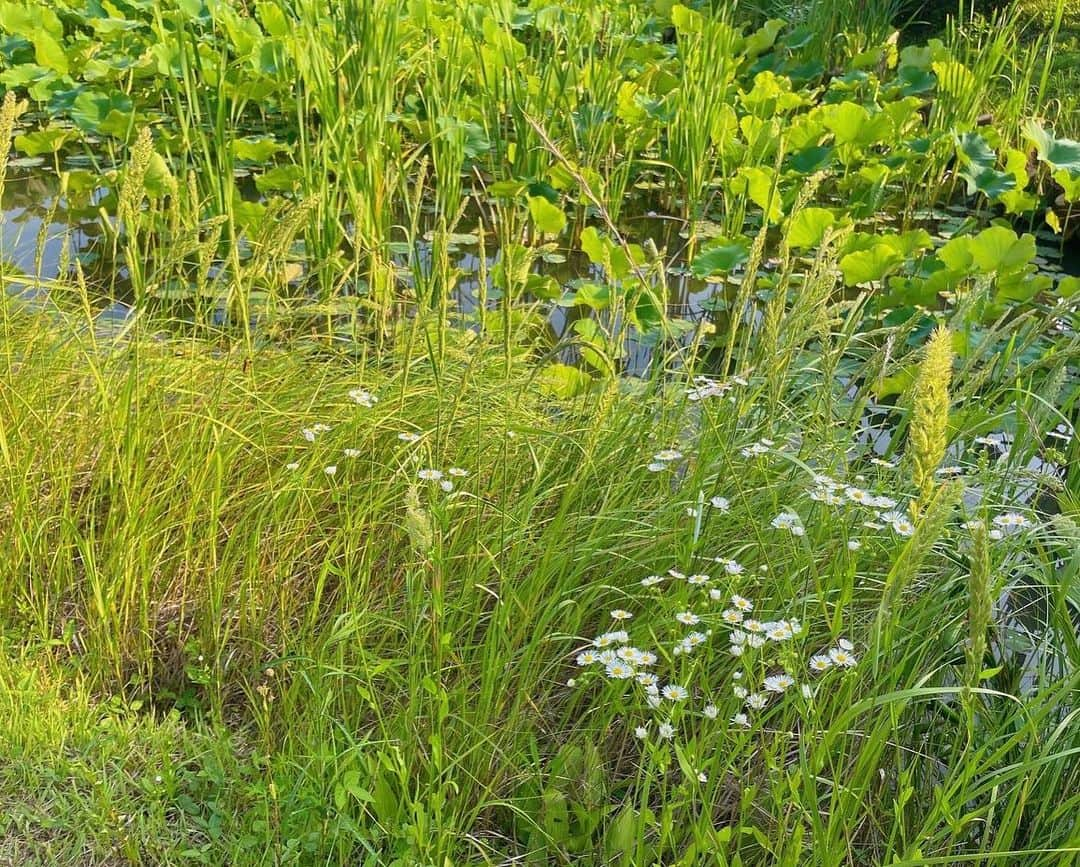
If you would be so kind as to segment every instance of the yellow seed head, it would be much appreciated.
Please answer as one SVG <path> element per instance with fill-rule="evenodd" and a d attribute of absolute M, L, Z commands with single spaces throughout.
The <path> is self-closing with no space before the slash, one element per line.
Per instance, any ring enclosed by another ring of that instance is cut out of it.
<path fill-rule="evenodd" d="M 144 127 L 140 132 L 132 148 L 128 165 L 119 193 L 117 213 L 121 222 L 128 226 L 139 211 L 145 191 L 146 174 L 154 152 L 151 134 L 148 127 Z"/>
<path fill-rule="evenodd" d="M 25 103 L 20 105 L 16 101 L 14 91 L 9 90 L 0 104 L 0 193 L 3 190 L 9 156 L 17 118 L 26 107 Z"/>
<path fill-rule="evenodd" d="M 934 473 L 944 457 L 947 445 L 947 433 L 950 399 L 949 390 L 952 373 L 952 351 L 951 334 L 945 327 L 939 327 L 930 339 L 914 385 L 908 456 L 913 481 L 920 494 L 917 509 L 925 505 L 932 496 L 935 483 Z"/>
<path fill-rule="evenodd" d="M 418 491 L 415 485 L 410 485 L 405 497 L 406 513 L 405 527 L 411 543 L 414 549 L 421 554 L 427 554 L 434 547 L 434 533 L 429 515 L 421 505 Z"/>

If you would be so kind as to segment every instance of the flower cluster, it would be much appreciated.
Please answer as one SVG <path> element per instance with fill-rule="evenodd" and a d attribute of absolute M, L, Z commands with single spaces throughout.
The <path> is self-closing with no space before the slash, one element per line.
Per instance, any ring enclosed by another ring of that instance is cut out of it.
<path fill-rule="evenodd" d="M 665 575 L 650 575 L 639 580 L 645 590 L 654 591 L 668 581 L 671 597 L 661 596 L 662 608 L 671 605 L 669 616 L 677 639 L 666 649 L 649 650 L 633 643 L 628 626 L 635 618 L 632 611 L 619 607 L 609 613 L 617 627 L 596 635 L 587 647 L 575 654 L 577 667 L 599 669 L 605 681 L 632 683 L 646 710 L 667 717 L 656 721 L 655 731 L 660 741 L 675 737 L 680 717 L 688 713 L 710 720 L 718 719 L 722 702 L 701 694 L 700 711 L 693 710 L 700 693 L 689 683 L 696 664 L 682 661 L 713 644 L 713 625 L 726 627 L 729 655 L 740 658 L 731 693 L 737 701 L 730 724 L 750 728 L 755 715 L 799 685 L 795 671 L 804 669 L 807 676 L 820 675 L 833 668 L 847 669 L 857 664 L 852 643 L 842 638 L 833 646 L 814 653 L 801 663 L 804 626 L 797 618 L 758 619 L 754 600 L 721 587 L 710 575 L 670 569 Z M 735 559 L 716 556 L 713 560 L 724 567 L 726 581 L 745 572 Z M 653 729 L 650 722 L 635 727 L 634 736 L 645 741 Z M 806 682 L 798 692 L 807 700 L 814 696 L 814 688 Z M 746 677 L 757 679 L 757 690 L 743 684 Z"/>
<path fill-rule="evenodd" d="M 448 493 L 454 490 L 454 483 L 451 477 L 462 478 L 469 476 L 469 471 L 465 469 L 457 467 L 451 467 L 444 473 L 441 469 L 425 468 L 418 471 L 417 476 L 421 481 L 436 482 L 442 490 Z"/>

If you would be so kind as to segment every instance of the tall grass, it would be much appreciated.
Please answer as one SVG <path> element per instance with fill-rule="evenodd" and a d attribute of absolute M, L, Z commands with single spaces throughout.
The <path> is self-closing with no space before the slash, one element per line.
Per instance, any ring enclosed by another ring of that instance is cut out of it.
<path fill-rule="evenodd" d="M 1077 845 L 1076 661 L 1074 645 L 1054 639 L 1072 627 L 1067 591 L 1055 563 L 1075 546 L 1075 517 L 1045 523 L 1018 503 L 1008 474 L 963 458 L 986 499 L 970 517 L 931 505 L 914 529 L 868 529 L 858 506 L 838 508 L 807 498 L 818 472 L 900 501 L 918 492 L 902 469 L 873 465 L 842 420 L 852 397 L 818 374 L 813 357 L 858 358 L 858 342 L 827 329 L 810 333 L 778 385 L 764 369 L 695 402 L 673 381 L 619 383 L 572 404 L 551 405 L 519 346 L 448 331 L 441 364 L 424 347 L 355 367 L 274 350 L 207 353 L 201 343 L 170 338 L 117 340 L 95 333 L 92 322 L 53 320 L 9 300 L 4 305 L 0 400 L 4 495 L 3 620 L 98 692 L 122 691 L 160 709 L 179 705 L 192 719 L 245 721 L 266 817 L 209 848 L 236 863 L 266 862 L 237 841 L 253 832 L 266 852 L 285 852 L 300 839 L 322 861 L 499 863 L 511 855 L 632 864 L 717 857 L 749 863 L 950 863 L 963 858 L 1066 864 Z M 610 623 L 615 608 L 630 610 L 632 638 L 661 653 L 656 673 L 689 689 L 691 698 L 650 712 L 639 689 L 574 666 L 575 654 Z M 708 586 L 752 600 L 756 617 L 799 619 L 803 630 L 788 644 L 731 656 L 719 604 L 677 577 L 644 589 L 640 579 L 672 569 L 713 574 Z M 985 596 L 969 597 L 970 569 L 1012 584 L 1038 582 L 1057 600 L 1019 652 L 1014 614 L 993 604 L 981 661 L 963 643 L 986 614 Z M 732 687 L 786 669 L 812 690 L 792 688 L 741 723 Z M 1033 524 L 990 545 L 975 531 L 975 555 L 960 521 L 1018 510 Z M 670 655 L 685 630 L 673 615 L 694 610 L 715 633 L 694 654 Z M 858 664 L 813 676 L 804 660 L 849 639 Z M 1011 461 L 1040 452 L 1039 427 L 1013 443 Z M 998 420 L 1008 405 L 989 403 L 963 430 Z M 800 536 L 768 525 L 782 511 L 797 513 Z M 803 411 L 821 388 L 835 391 L 826 414 Z M 960 403 L 973 380 L 961 369 L 953 388 Z M 656 735 L 663 720 L 678 730 L 670 742 Z M 439 469 L 452 492 L 424 477 Z"/>

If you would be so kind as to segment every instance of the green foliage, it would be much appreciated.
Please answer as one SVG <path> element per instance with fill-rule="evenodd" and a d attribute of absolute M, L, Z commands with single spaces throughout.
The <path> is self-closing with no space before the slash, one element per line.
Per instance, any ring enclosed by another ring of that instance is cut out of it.
<path fill-rule="evenodd" d="M 1066 101 L 1054 120 L 1036 71 L 1054 28 L 1017 48 L 1015 18 L 953 20 L 942 38 L 898 48 L 893 4 L 840 0 L 750 12 L 744 3 L 453 4 L 447 0 L 260 0 L 254 3 L 0 0 L 0 187 L 15 204 L 0 236 L 0 861 L 33 864 L 780 864 L 1065 863 L 1079 842 L 1077 580 L 1077 282 L 1047 245 L 1074 232 L 1080 168 Z"/>

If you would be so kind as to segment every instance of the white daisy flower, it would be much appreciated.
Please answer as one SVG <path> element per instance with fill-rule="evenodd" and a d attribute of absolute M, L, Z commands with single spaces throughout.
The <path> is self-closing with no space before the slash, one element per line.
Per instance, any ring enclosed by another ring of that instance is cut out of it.
<path fill-rule="evenodd" d="M 354 388 L 348 392 L 348 397 L 354 402 L 366 408 L 372 408 L 379 398 L 363 388 Z"/>
<path fill-rule="evenodd" d="M 872 495 L 868 492 L 860 488 L 854 487 L 847 487 L 844 492 L 846 497 L 851 501 L 858 504 L 866 505 L 872 499 Z"/>
<path fill-rule="evenodd" d="M 715 704 L 709 704 L 704 707 L 702 712 L 705 717 L 711 720 L 715 720 L 719 714 L 719 710 Z"/>
<path fill-rule="evenodd" d="M 914 533 L 915 529 L 914 524 L 909 519 L 901 517 L 893 521 L 891 525 L 894 532 L 903 537 L 909 537 Z"/>
<path fill-rule="evenodd" d="M 771 692 L 782 693 L 795 684 L 794 679 L 786 673 L 765 677 L 763 684 L 764 689 Z"/>
<path fill-rule="evenodd" d="M 631 612 L 621 609 L 615 609 L 610 612 L 612 619 L 619 620 L 627 620 L 632 619 L 633 615 Z"/>
<path fill-rule="evenodd" d="M 770 641 L 779 642 L 790 639 L 794 633 L 792 626 L 787 621 L 779 621 L 779 622 L 768 624 L 764 634 Z"/>
<path fill-rule="evenodd" d="M 731 723 L 740 727 L 749 728 L 750 724 L 749 718 L 746 713 L 738 712 L 731 717 Z"/>
<path fill-rule="evenodd" d="M 675 729 L 670 723 L 660 723 L 658 727 L 658 735 L 664 739 L 670 739 L 674 737 Z"/>
<path fill-rule="evenodd" d="M 661 462 L 670 462 L 679 460 L 683 457 L 682 453 L 675 449 L 665 449 L 660 451 L 653 456 L 654 461 Z"/>
<path fill-rule="evenodd" d="M 440 481 L 443 477 L 443 472 L 437 469 L 432 469 L 421 469 L 417 474 L 418 478 L 425 481 Z"/>
<path fill-rule="evenodd" d="M 1000 529 L 1006 531 L 1011 531 L 1026 528 L 1030 526 L 1031 522 L 1025 515 L 1014 512 L 1008 512 L 995 516 L 992 520 L 994 525 Z"/>
<path fill-rule="evenodd" d="M 786 529 L 797 535 L 801 535 L 801 532 L 796 531 L 802 531 L 801 520 L 797 514 L 789 512 L 782 512 L 773 519 L 771 523 L 772 527 L 778 529 Z"/>
<path fill-rule="evenodd" d="M 730 508 L 730 504 L 729 500 L 721 496 L 713 496 L 710 501 L 710 505 L 715 509 L 722 512 L 728 512 Z"/>
<path fill-rule="evenodd" d="M 353 448 L 346 448 L 343 452 L 345 457 L 351 458 L 355 458 L 360 457 L 362 453 L 361 450 Z"/>
<path fill-rule="evenodd" d="M 642 740 L 646 739 L 648 735 L 648 729 L 644 726 L 639 726 L 635 728 L 634 734 L 636 738 Z"/>
<path fill-rule="evenodd" d="M 656 575 L 651 575 L 644 578 L 640 582 L 643 587 L 651 587 L 661 583 L 664 580 L 662 576 Z"/>
<path fill-rule="evenodd" d="M 827 670 L 833 665 L 832 661 L 828 655 L 819 654 L 811 657 L 808 664 L 808 668 L 815 673 L 821 673 Z"/>
<path fill-rule="evenodd" d="M 688 696 L 688 691 L 682 686 L 674 684 L 667 684 L 661 691 L 664 698 L 668 700 L 676 702 L 685 700 Z"/>
<path fill-rule="evenodd" d="M 335 475 L 337 471 L 337 466 L 333 465 L 329 465 L 324 468 L 324 473 L 329 476 Z"/>
<path fill-rule="evenodd" d="M 421 435 L 411 432 L 402 432 L 397 435 L 399 440 L 411 444 L 413 444 L 420 441 Z"/>
<path fill-rule="evenodd" d="M 675 618 L 680 624 L 694 626 L 700 622 L 700 617 L 692 612 L 687 611 L 676 614 Z"/>
<path fill-rule="evenodd" d="M 765 695 L 757 693 L 751 693 L 746 699 L 746 705 L 752 709 L 757 710 L 763 709 L 767 704 L 768 699 Z"/>
<path fill-rule="evenodd" d="M 628 633 L 624 630 L 605 632 L 593 639 L 593 643 L 596 648 L 605 648 L 617 644 L 625 644 L 629 641 Z"/>
<path fill-rule="evenodd" d="M 849 651 L 841 647 L 837 647 L 829 650 L 828 654 L 833 664 L 843 667 L 851 667 L 855 665 L 857 661 L 856 657 Z"/>
<path fill-rule="evenodd" d="M 469 470 L 457 467 L 450 467 L 447 472 L 451 476 L 462 478 L 466 477 L 470 474 Z"/>
<path fill-rule="evenodd" d="M 297 462 L 293 462 L 286 464 L 286 469 L 293 471 L 298 470 L 301 465 Z"/>
<path fill-rule="evenodd" d="M 636 673 L 633 666 L 621 660 L 616 659 L 606 665 L 606 674 L 608 678 L 615 679 L 627 679 L 633 677 Z"/>

